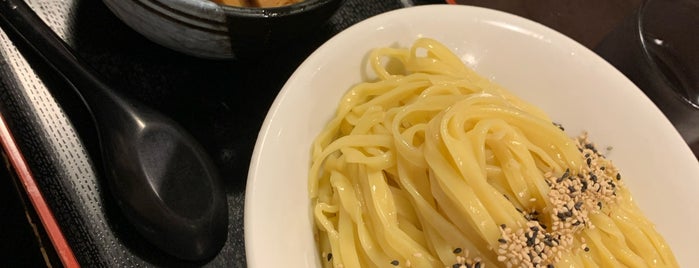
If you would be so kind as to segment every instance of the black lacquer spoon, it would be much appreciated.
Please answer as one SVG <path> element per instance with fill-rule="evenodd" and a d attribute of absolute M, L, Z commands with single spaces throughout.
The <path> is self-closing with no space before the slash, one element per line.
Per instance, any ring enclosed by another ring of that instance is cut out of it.
<path fill-rule="evenodd" d="M 14 33 L 13 41 L 32 49 L 76 89 L 92 114 L 99 138 L 106 179 L 114 197 L 128 220 L 147 240 L 173 256 L 187 260 L 201 260 L 209 258 L 218 253 L 227 238 L 228 212 L 226 196 L 216 168 L 202 147 L 177 123 L 140 103 L 123 97 L 100 80 L 94 72 L 78 58 L 71 48 L 46 25 L 23 0 L 0 0 L 0 20 L 3 30 Z"/>

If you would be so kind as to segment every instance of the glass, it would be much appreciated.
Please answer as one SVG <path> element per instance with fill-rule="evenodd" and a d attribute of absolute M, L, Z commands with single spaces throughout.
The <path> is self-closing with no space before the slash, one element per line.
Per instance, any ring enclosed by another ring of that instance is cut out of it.
<path fill-rule="evenodd" d="M 699 158 L 699 0 L 645 0 L 637 10 L 598 44 L 594 50 L 623 73 L 632 81 L 658 106 L 677 129 L 692 149 L 695 155 Z"/>

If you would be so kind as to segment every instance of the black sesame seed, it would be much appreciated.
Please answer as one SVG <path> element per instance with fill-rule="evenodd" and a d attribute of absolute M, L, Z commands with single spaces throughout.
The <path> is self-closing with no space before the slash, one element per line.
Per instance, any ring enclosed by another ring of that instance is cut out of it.
<path fill-rule="evenodd" d="M 499 237 L 498 242 L 502 244 L 506 244 L 507 242 L 508 241 L 502 238 L 500 238 Z"/>
<path fill-rule="evenodd" d="M 332 253 L 328 253 L 327 257 L 327 261 L 330 261 L 332 258 Z"/>
<path fill-rule="evenodd" d="M 589 176 L 590 174 L 590 180 L 594 181 L 593 182 L 597 183 L 598 178 L 597 177 L 595 174 L 590 173 Z"/>
<path fill-rule="evenodd" d="M 597 204 L 600 210 L 601 208 L 602 210 L 602 202 L 601 201 L 597 203 Z"/>
<path fill-rule="evenodd" d="M 588 182 L 584 180 L 581 181 L 582 186 L 580 190 L 582 191 L 580 192 L 584 192 L 586 191 L 588 186 Z"/>
<path fill-rule="evenodd" d="M 583 204 L 583 202 L 581 201 L 579 201 L 575 203 L 574 207 L 576 210 L 580 210 Z"/>
<path fill-rule="evenodd" d="M 537 237 L 537 232 L 533 232 L 533 234 L 529 235 L 525 234 L 526 239 L 527 237 L 526 245 L 529 247 L 533 247 L 535 243 L 536 235 Z"/>
<path fill-rule="evenodd" d="M 571 185 L 572 186 L 568 186 L 567 188 L 570 193 L 572 193 L 576 192 L 576 191 L 575 187 Z"/>
<path fill-rule="evenodd" d="M 603 171 L 607 168 L 605 166 L 601 166 L 600 169 L 601 170 Z"/>
<path fill-rule="evenodd" d="M 390 263 L 394 266 L 398 266 L 399 265 L 399 261 L 398 260 L 394 260 Z"/>
<path fill-rule="evenodd" d="M 591 165 L 591 161 L 592 159 L 591 158 L 587 158 L 586 161 L 587 165 L 590 166 Z"/>
<path fill-rule="evenodd" d="M 481 267 L 481 263 L 480 262 L 476 262 L 473 267 L 474 268 L 480 268 Z"/>
<path fill-rule="evenodd" d="M 452 265 L 452 268 L 459 268 L 461 265 L 462 264 L 456 263 Z"/>
<path fill-rule="evenodd" d="M 506 225 L 504 224 L 502 224 L 500 225 L 501 229 L 505 229 L 506 227 Z"/>
<path fill-rule="evenodd" d="M 525 218 L 530 221 L 538 221 L 538 216 L 534 214 L 531 213 L 527 215 L 526 216 Z"/>
<path fill-rule="evenodd" d="M 616 179 L 619 180 L 621 180 L 621 176 L 620 173 L 617 173 L 616 175 Z"/>
<path fill-rule="evenodd" d="M 590 250 L 590 248 L 589 247 L 585 247 L 584 250 L 585 252 L 589 252 Z"/>
<path fill-rule="evenodd" d="M 454 254 L 458 254 L 462 252 L 462 249 L 460 248 L 455 248 L 453 251 Z"/>
<path fill-rule="evenodd" d="M 567 168 L 562 176 L 562 178 L 566 178 L 570 175 L 570 171 L 569 168 Z"/>
<path fill-rule="evenodd" d="M 588 143 L 583 146 L 587 149 L 593 150 L 591 151 L 596 152 L 596 149 L 593 144 L 589 143 Z"/>
<path fill-rule="evenodd" d="M 543 243 L 546 245 L 550 247 L 553 247 L 554 246 L 551 240 L 552 239 L 545 239 L 544 238 Z"/>
<path fill-rule="evenodd" d="M 547 225 L 543 224 L 544 223 L 540 223 L 540 225 L 543 229 L 547 229 Z"/>
<path fill-rule="evenodd" d="M 537 226 L 533 226 L 529 229 L 536 232 L 540 231 L 539 230 L 539 228 Z"/>
<path fill-rule="evenodd" d="M 553 125 L 559 128 L 560 130 L 565 131 L 564 127 L 561 125 L 563 124 L 557 123 L 554 122 Z"/>
<path fill-rule="evenodd" d="M 548 263 L 547 268 L 554 268 L 554 265 L 553 264 L 549 264 Z"/>

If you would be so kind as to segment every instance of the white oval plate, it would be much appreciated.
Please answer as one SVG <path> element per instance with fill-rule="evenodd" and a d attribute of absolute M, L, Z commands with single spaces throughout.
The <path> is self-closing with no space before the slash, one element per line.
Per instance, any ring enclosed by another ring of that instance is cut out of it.
<path fill-rule="evenodd" d="M 547 27 L 514 15 L 488 9 L 459 5 L 432 5 L 399 9 L 367 19 L 338 34 L 315 51 L 292 75 L 275 100 L 263 124 L 252 157 L 247 183 L 244 226 L 248 267 L 318 267 L 319 260 L 312 234 L 313 224 L 307 192 L 307 183 L 311 142 L 333 115 L 341 96 L 352 86 L 366 77 L 365 57 L 372 48 L 383 46 L 409 46 L 418 37 L 432 37 L 447 45 L 468 65 L 527 100 L 542 108 L 573 137 L 586 130 L 599 148 L 613 148 L 605 153 L 620 169 L 638 204 L 667 240 L 683 267 L 699 266 L 699 256 L 696 252 L 696 242 L 699 238 L 699 163 L 673 126 L 644 94 L 631 82 L 604 60 L 577 42 Z"/>

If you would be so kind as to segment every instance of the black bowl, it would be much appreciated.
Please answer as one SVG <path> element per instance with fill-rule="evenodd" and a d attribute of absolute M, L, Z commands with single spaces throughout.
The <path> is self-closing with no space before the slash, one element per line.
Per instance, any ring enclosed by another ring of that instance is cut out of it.
<path fill-rule="evenodd" d="M 246 57 L 283 44 L 295 38 L 300 38 L 317 28 L 328 20 L 342 4 L 343 0 L 308 0 L 286 6 L 267 8 L 239 7 L 222 5 L 206 0 L 103 0 L 108 8 L 119 18 L 132 28 L 154 42 L 174 50 L 198 57 L 226 59 Z"/>

